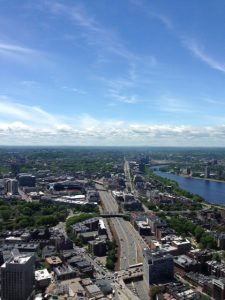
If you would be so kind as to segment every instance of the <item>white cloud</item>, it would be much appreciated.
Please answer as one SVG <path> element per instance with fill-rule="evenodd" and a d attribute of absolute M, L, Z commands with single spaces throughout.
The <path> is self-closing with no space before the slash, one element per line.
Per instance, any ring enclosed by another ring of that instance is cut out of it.
<path fill-rule="evenodd" d="M 9 53 L 14 53 L 26 55 L 28 54 L 32 54 L 36 53 L 36 51 L 30 48 L 28 48 L 13 44 L 11 44 L 0 42 L 0 53 L 8 52 Z"/>
<path fill-rule="evenodd" d="M 55 68 L 55 63 L 53 60 L 54 57 L 52 53 L 51 56 L 47 53 L 46 52 L 35 49 L 18 44 L 2 41 L 0 39 L 0 58 L 4 59 L 4 62 L 11 63 L 16 63 L 21 64 L 29 68 L 35 68 L 47 70 L 49 71 L 49 69 Z M 35 84 L 35 82 L 33 81 L 27 80 L 29 81 L 24 81 L 20 83 L 27 86 L 29 86 Z"/>
<path fill-rule="evenodd" d="M 154 19 L 162 23 L 166 28 L 171 29 L 172 29 L 173 25 L 172 22 L 169 17 L 164 14 L 160 12 L 160 13 L 153 10 L 150 6 L 145 3 L 145 1 L 139 0 L 130 0 L 130 4 L 131 3 L 136 6 L 140 8 L 144 13 L 152 19 Z"/>
<path fill-rule="evenodd" d="M 4 95 L 0 95 L 0 118 L 2 115 L 2 117 L 14 120 L 24 121 L 28 121 L 30 123 L 38 124 L 38 125 L 42 124 L 56 125 L 59 123 L 58 122 L 55 117 L 50 114 L 39 107 L 35 106 L 31 106 L 18 103 L 13 101 L 11 98 Z"/>
<path fill-rule="evenodd" d="M 137 58 L 134 54 L 126 48 L 122 41 L 120 41 L 117 35 L 111 30 L 106 28 L 96 21 L 94 17 L 90 16 L 83 6 L 79 6 L 74 4 L 70 6 L 62 3 L 50 1 L 46 1 L 45 3 L 50 13 L 60 16 L 65 16 L 69 18 L 73 23 L 79 26 L 82 30 L 81 35 L 87 42 L 91 46 L 97 46 L 96 49 L 100 52 L 106 52 L 117 55 L 126 59 L 131 60 Z"/>
<path fill-rule="evenodd" d="M 188 113 L 193 112 L 193 108 L 191 104 L 181 99 L 176 98 L 169 95 L 163 95 L 159 101 L 158 105 L 159 103 L 160 110 L 173 113 Z"/>
<path fill-rule="evenodd" d="M 141 102 L 137 97 L 136 95 L 127 95 L 121 92 L 120 89 L 110 89 L 109 92 L 109 96 L 115 99 L 120 102 L 127 104 L 135 104 Z"/>
<path fill-rule="evenodd" d="M 76 88 L 74 88 L 66 86 L 62 86 L 62 89 L 76 93 L 81 95 L 85 95 L 86 93 L 86 92 L 80 89 Z"/>
<path fill-rule="evenodd" d="M 80 115 L 66 121 L 65 117 L 60 119 L 39 107 L 35 106 L 30 106 L 14 102 L 5 95 L 0 98 L 0 145 L 82 145 L 129 145 L 133 146 L 142 145 L 190 145 L 216 145 L 225 146 L 225 125 L 211 126 L 191 126 L 164 124 L 148 124 L 132 123 L 121 120 L 108 119 L 104 120 L 97 119 L 87 114 Z M 64 119 L 64 122 L 60 121 Z"/>
<path fill-rule="evenodd" d="M 43 54 L 41 52 L 34 49 L 30 48 L 15 44 L 3 42 L 4 41 L 0 41 L 0 56 L 4 56 L 6 58 L 12 59 L 19 62 L 25 63 L 29 61 L 29 63 L 35 58 L 43 58 Z"/>
<path fill-rule="evenodd" d="M 220 71 L 224 73 L 225 73 L 225 62 L 221 62 L 213 58 L 205 52 L 205 51 L 195 40 L 186 38 L 184 39 L 183 40 L 183 44 L 198 58 L 209 66 L 213 69 Z"/>
<path fill-rule="evenodd" d="M 225 125 L 215 126 L 202 126 L 195 127 L 191 126 L 162 124 L 164 125 L 140 124 L 138 123 L 134 124 L 116 120 L 98 120 L 88 115 L 84 115 L 77 119 L 77 125 L 73 125 L 63 124 L 56 126 L 37 127 L 36 124 L 27 124 L 26 122 L 0 123 L 0 137 L 1 145 L 7 144 L 20 145 L 71 145 L 126 145 L 130 146 L 147 145 L 164 145 L 171 146 L 175 145 L 184 146 L 190 146 L 194 144 L 197 146 L 205 146 L 210 145 L 225 146 Z"/>

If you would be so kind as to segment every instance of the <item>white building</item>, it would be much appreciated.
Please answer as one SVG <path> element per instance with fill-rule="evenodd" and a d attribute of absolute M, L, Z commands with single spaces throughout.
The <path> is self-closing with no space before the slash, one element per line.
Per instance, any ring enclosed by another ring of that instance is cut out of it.
<path fill-rule="evenodd" d="M 35 271 L 35 280 L 38 286 L 38 287 L 43 288 L 41 287 L 46 287 L 50 284 L 51 280 L 51 275 L 48 271 L 47 269 L 41 269 L 43 270 L 39 270 Z"/>

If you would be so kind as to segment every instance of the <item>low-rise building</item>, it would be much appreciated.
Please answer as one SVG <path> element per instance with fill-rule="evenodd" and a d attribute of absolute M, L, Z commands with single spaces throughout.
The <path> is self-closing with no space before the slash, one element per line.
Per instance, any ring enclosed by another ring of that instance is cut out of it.
<path fill-rule="evenodd" d="M 39 243 L 16 243 L 14 246 L 14 248 L 18 249 L 19 251 L 24 253 L 29 252 L 37 252 L 39 248 Z"/>
<path fill-rule="evenodd" d="M 94 239 L 96 240 L 90 241 L 89 242 L 89 249 L 92 254 L 96 256 L 105 256 L 106 254 L 106 241 L 104 240 L 99 239 L 99 238 Z"/>
<path fill-rule="evenodd" d="M 42 269 L 40 270 L 36 270 L 35 273 L 35 278 L 36 284 L 38 288 L 44 288 L 48 286 L 50 284 L 51 280 L 51 275 L 48 271 L 47 269 Z"/>
<path fill-rule="evenodd" d="M 103 219 L 99 219 L 99 223 L 98 232 L 99 235 L 107 235 L 107 230 Z"/>
<path fill-rule="evenodd" d="M 193 259 L 185 255 L 179 255 L 181 256 L 177 256 L 174 260 L 174 266 L 175 272 L 179 273 L 182 277 L 183 276 L 188 272 L 198 272 L 200 269 L 200 263 Z"/>
<path fill-rule="evenodd" d="M 45 259 L 47 264 L 51 267 L 53 267 L 58 266 L 62 264 L 62 260 L 57 256 L 52 256 L 50 257 L 46 257 L 46 259 Z"/>
<path fill-rule="evenodd" d="M 212 295 L 213 299 L 218 300 L 224 300 L 225 298 L 225 282 L 224 278 L 220 278 L 222 279 L 213 279 L 212 282 L 213 288 Z"/>
<path fill-rule="evenodd" d="M 95 240 L 98 236 L 98 231 L 92 231 L 90 232 L 85 232 L 78 235 L 80 239 L 81 239 L 83 243 L 86 243 L 90 241 Z"/>
<path fill-rule="evenodd" d="M 67 264 L 64 264 L 53 268 L 55 274 L 58 280 L 66 280 L 74 278 L 78 276 L 79 272 L 77 268 L 73 268 L 71 265 Z"/>
<path fill-rule="evenodd" d="M 206 272 L 208 275 L 212 275 L 218 278 L 219 277 L 225 277 L 225 265 L 224 263 L 220 263 L 215 260 L 210 260 L 205 263 L 206 265 Z"/>
<path fill-rule="evenodd" d="M 104 296 L 100 289 L 97 285 L 93 284 L 86 286 L 85 289 L 88 297 L 91 298 L 96 299 L 98 296 L 98 298 L 103 297 L 104 297 Z"/>
<path fill-rule="evenodd" d="M 135 199 L 135 200 L 123 202 L 122 205 L 123 209 L 127 211 L 141 211 L 142 209 L 142 204 L 139 200 Z"/>
<path fill-rule="evenodd" d="M 98 203 L 99 201 L 99 193 L 95 190 L 88 190 L 87 193 L 86 197 L 88 202 L 92 202 L 91 203 L 93 202 Z"/>
<path fill-rule="evenodd" d="M 135 227 L 141 236 L 150 236 L 151 234 L 151 229 L 147 221 L 136 221 L 136 225 Z"/>

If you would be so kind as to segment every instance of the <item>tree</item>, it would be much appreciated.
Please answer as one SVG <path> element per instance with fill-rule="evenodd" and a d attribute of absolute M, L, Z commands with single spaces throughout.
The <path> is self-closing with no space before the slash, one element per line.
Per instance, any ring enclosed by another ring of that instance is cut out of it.
<path fill-rule="evenodd" d="M 23 207 L 21 211 L 22 214 L 27 216 L 31 216 L 32 214 L 32 210 L 28 207 Z"/>
<path fill-rule="evenodd" d="M 152 300 L 156 300 L 157 293 L 158 295 L 160 292 L 160 286 L 156 285 L 152 286 L 150 288 L 150 299 Z"/>
<path fill-rule="evenodd" d="M 2 210 L 1 212 L 1 216 L 3 220 L 4 221 L 8 221 L 11 215 L 11 211 L 9 210 Z"/>
<path fill-rule="evenodd" d="M 194 231 L 195 239 L 196 237 L 197 242 L 200 242 L 201 237 L 204 232 L 204 230 L 201 226 L 197 226 Z"/>
<path fill-rule="evenodd" d="M 34 219 L 32 218 L 26 217 L 22 217 L 18 223 L 18 228 L 25 228 L 30 227 L 34 225 Z"/>
<path fill-rule="evenodd" d="M 213 254 L 212 258 L 218 262 L 221 262 L 221 255 L 217 252 L 213 253 Z"/>

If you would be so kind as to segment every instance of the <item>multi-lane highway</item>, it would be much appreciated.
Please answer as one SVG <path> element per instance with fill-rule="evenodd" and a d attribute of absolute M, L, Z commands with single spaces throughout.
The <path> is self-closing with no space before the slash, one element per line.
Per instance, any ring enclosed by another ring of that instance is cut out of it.
<path fill-rule="evenodd" d="M 120 268 L 122 269 L 126 269 L 131 265 L 136 263 L 137 261 L 137 241 L 134 237 L 133 233 L 132 232 L 133 228 L 131 227 L 129 222 L 124 220 L 123 218 L 117 218 L 117 217 L 110 220 L 119 239 L 120 243 Z M 104 191 L 99 191 L 100 197 L 103 205 L 106 212 L 118 212 L 118 205 L 116 201 L 112 196 L 110 192 Z M 98 189 L 98 184 L 97 187 Z"/>
<path fill-rule="evenodd" d="M 133 184 L 131 179 L 130 170 L 129 162 L 125 159 L 124 164 L 124 172 L 126 181 L 126 185 L 127 189 L 130 188 L 130 191 L 133 192 Z"/>
<path fill-rule="evenodd" d="M 147 247 L 147 245 L 140 235 L 138 233 L 131 224 L 130 222 L 126 221 L 122 218 L 115 217 L 110 219 L 110 221 L 113 226 L 120 243 L 120 269 L 125 270 L 129 268 L 129 266 L 138 263 L 142 258 L 142 251 L 144 247 Z M 104 208 L 104 212 L 118 212 L 119 208 L 117 202 L 113 197 L 110 191 L 106 191 L 102 190 L 102 186 L 96 183 L 96 187 L 99 191 L 100 196 L 102 204 Z M 138 298 L 144 300 L 149 299 L 146 287 L 143 281 L 138 282 L 133 283 L 135 289 L 137 293 Z"/>

